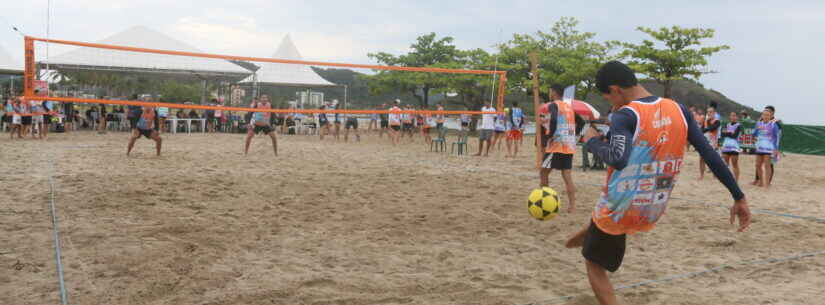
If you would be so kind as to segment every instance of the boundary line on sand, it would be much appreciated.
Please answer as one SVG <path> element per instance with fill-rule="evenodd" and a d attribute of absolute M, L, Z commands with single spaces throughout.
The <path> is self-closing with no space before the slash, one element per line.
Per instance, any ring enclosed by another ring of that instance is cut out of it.
<path fill-rule="evenodd" d="M 58 276 L 60 299 L 62 305 L 67 305 L 68 302 L 64 278 L 64 273 L 62 263 L 62 256 L 58 225 L 58 221 L 55 202 L 54 171 L 54 156 L 50 154 L 49 161 L 49 181 L 50 203 L 51 216 L 53 231 L 53 235 L 55 251 L 55 257 Z"/>

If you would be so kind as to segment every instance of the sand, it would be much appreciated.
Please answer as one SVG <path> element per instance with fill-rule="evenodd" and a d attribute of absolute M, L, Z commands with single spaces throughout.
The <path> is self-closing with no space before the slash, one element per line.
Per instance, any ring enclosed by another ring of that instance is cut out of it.
<path fill-rule="evenodd" d="M 49 176 L 54 180 L 69 304 L 523 304 L 572 296 L 559 304 L 594 304 L 579 251 L 562 248 L 566 236 L 586 224 L 605 172 L 575 170 L 579 193 L 579 209 L 545 222 L 530 219 L 526 210 L 526 194 L 539 183 L 529 155 L 504 160 L 502 152 L 485 159 L 430 152 L 422 142 L 394 147 L 372 135 L 355 144 L 304 136 L 280 136 L 281 154 L 274 158 L 267 138 L 255 137 L 249 156 L 242 156 L 243 134 L 165 134 L 163 157 L 155 157 L 152 141 L 140 139 L 131 158 L 125 157 L 126 133 L 80 133 L 54 134 L 46 141 L 0 139 L 0 234 L 0 304 L 58 304 L 58 289 L 49 208 Z M 669 210 L 653 232 L 630 236 L 625 264 L 611 279 L 619 286 L 732 264 L 727 268 L 684 279 L 618 290 L 622 304 L 821 304 L 824 296 L 825 254 L 787 261 L 738 265 L 745 262 L 825 250 L 825 223 L 757 213 L 751 230 L 739 234 L 727 221 L 730 194 L 710 175 L 698 182 L 697 154 L 690 152 L 673 196 Z M 825 158 L 790 154 L 779 164 L 774 187 L 769 191 L 744 184 L 752 208 L 825 219 Z M 743 181 L 753 178 L 753 157 L 742 156 Z M 552 174 L 550 184 L 566 198 L 558 173 Z"/>

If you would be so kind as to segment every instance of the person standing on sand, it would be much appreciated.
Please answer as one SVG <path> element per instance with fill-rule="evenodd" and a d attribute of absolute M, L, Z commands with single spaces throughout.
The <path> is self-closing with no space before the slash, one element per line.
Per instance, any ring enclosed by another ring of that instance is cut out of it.
<path fill-rule="evenodd" d="M 390 129 L 389 134 L 391 142 L 394 146 L 399 144 L 400 140 L 401 121 L 401 109 L 399 108 L 400 100 L 396 99 L 394 105 L 389 110 L 388 118 L 388 122 Z"/>
<path fill-rule="evenodd" d="M 741 150 L 739 141 L 738 139 L 742 132 L 742 126 L 738 121 L 738 117 L 735 111 L 730 113 L 729 118 L 730 122 L 726 124 L 721 133 L 722 143 L 721 151 L 725 162 L 732 170 L 737 181 L 739 181 L 739 173 L 740 173 L 738 161 Z"/>
<path fill-rule="evenodd" d="M 715 150 L 710 146 L 686 109 L 672 100 L 652 96 L 645 88 L 639 85 L 633 70 L 618 61 L 611 61 L 602 66 L 597 73 L 596 86 L 603 96 L 616 110 L 611 117 L 611 129 L 608 135 L 609 141 L 598 137 L 598 132 L 593 128 L 587 128 L 584 137 L 586 148 L 603 159 L 610 166 L 601 197 L 585 227 L 571 236 L 564 245 L 568 248 L 581 247 L 591 288 L 600 304 L 605 305 L 618 304 L 613 288 L 606 271 L 615 272 L 622 265 L 626 244 L 626 234 L 651 231 L 664 213 L 683 161 L 685 142 L 690 142 L 697 150 L 715 175 L 727 188 L 735 202 L 730 211 L 730 224 L 738 217 L 740 233 L 749 227 L 751 215 L 745 196 Z"/>
<path fill-rule="evenodd" d="M 775 119 L 771 110 L 774 107 L 768 106 L 763 111 L 760 120 L 757 122 L 753 132 L 753 137 L 756 142 L 756 180 L 751 184 L 763 187 L 768 187 L 771 185 L 773 174 L 772 158 L 778 154 L 779 141 L 781 130 L 778 123 Z"/>
<path fill-rule="evenodd" d="M 551 86 L 550 97 L 551 101 L 540 108 L 539 114 L 544 115 L 543 126 L 544 148 L 544 155 L 540 171 L 540 186 L 549 186 L 549 175 L 554 169 L 559 170 L 564 181 L 569 202 L 567 211 L 571 213 L 575 210 L 576 198 L 576 190 L 572 176 L 572 163 L 576 148 L 575 126 L 577 121 L 581 120 L 574 112 L 571 104 L 562 101 L 564 87 L 556 84 Z"/>
<path fill-rule="evenodd" d="M 522 109 L 518 107 L 518 102 L 514 102 L 510 112 L 508 116 L 510 129 L 507 133 L 507 150 L 508 152 L 507 157 L 517 158 L 517 156 L 521 141 L 523 137 L 523 131 L 524 115 Z"/>
<path fill-rule="evenodd" d="M 251 139 L 257 134 L 261 132 L 270 137 L 272 143 L 275 156 L 278 155 L 276 135 L 271 125 L 271 112 L 253 112 L 251 123 L 247 126 L 247 134 L 245 144 L 244 155 L 248 154 L 249 147 L 251 143 Z M 271 109 L 271 105 L 267 97 L 263 96 L 261 101 L 253 100 L 253 102 L 250 106 L 250 108 L 265 109 Z"/>
<path fill-rule="evenodd" d="M 360 135 L 358 129 L 358 121 L 354 114 L 346 114 L 344 115 L 345 119 L 345 125 L 344 138 L 345 142 L 348 142 L 348 136 L 351 128 L 352 129 L 353 129 L 356 138 L 356 142 L 360 142 Z"/>
<path fill-rule="evenodd" d="M 493 114 L 487 113 L 482 114 L 482 119 L 481 126 L 479 134 L 479 146 L 478 153 L 473 156 L 481 156 L 484 146 L 485 141 L 487 144 L 486 150 L 484 150 L 484 156 L 488 157 L 491 146 L 492 146 L 493 132 L 495 128 L 495 119 L 498 114 L 492 113 Z M 482 112 L 496 112 L 496 109 L 492 105 L 492 101 L 487 101 L 481 109 Z"/>
<path fill-rule="evenodd" d="M 158 128 L 158 123 L 154 108 L 148 107 L 142 107 L 141 111 L 141 115 L 136 122 L 127 146 L 127 156 L 129 156 L 133 148 L 135 141 L 140 138 L 141 135 L 147 137 L 145 138 L 154 140 L 156 144 L 156 155 L 160 157 L 161 151 L 162 141 L 157 130 Z"/>

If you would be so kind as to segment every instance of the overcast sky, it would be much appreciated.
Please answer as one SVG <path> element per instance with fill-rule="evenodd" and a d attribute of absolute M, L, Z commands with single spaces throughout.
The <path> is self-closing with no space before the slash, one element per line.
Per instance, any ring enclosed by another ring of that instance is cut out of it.
<path fill-rule="evenodd" d="M 484 48 L 490 50 L 492 45 L 510 38 L 513 33 L 528 33 L 546 29 L 561 16 L 576 17 L 580 22 L 580 29 L 597 33 L 596 39 L 638 42 L 646 37 L 634 29 L 638 26 L 655 27 L 675 25 L 716 29 L 716 37 L 707 43 L 731 45 L 732 49 L 710 58 L 710 68 L 720 72 L 700 79 L 705 86 L 721 92 L 736 101 L 759 109 L 768 104 L 777 106 L 777 115 L 787 122 L 825 125 L 825 81 L 821 75 L 825 70 L 825 0 L 766 1 L 518 1 L 315 1 L 115 0 L 52 0 L 51 36 L 58 39 L 96 41 L 136 25 L 142 25 L 167 34 L 207 52 L 264 57 L 271 56 L 283 36 L 289 33 L 305 59 L 313 60 L 370 63 L 366 53 L 380 51 L 402 54 L 417 36 L 431 32 L 452 36 L 460 48 Z M 9 24 L 15 25 L 28 35 L 45 37 L 47 0 L 0 1 L 0 46 L 22 62 L 22 38 L 10 29 Z"/>

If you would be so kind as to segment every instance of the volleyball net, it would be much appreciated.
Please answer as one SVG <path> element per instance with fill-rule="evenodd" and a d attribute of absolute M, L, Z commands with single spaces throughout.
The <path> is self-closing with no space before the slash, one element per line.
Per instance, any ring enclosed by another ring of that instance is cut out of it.
<path fill-rule="evenodd" d="M 405 104 L 415 104 L 413 108 L 402 109 L 400 113 L 439 115 L 476 115 L 485 113 L 469 107 L 454 107 L 466 104 L 455 91 L 467 88 L 453 89 L 444 83 L 475 84 L 473 95 L 491 102 L 499 112 L 503 111 L 506 80 L 506 71 L 471 69 L 467 67 L 412 67 L 307 61 L 298 59 L 252 57 L 203 53 L 178 41 L 115 41 L 105 40 L 101 43 L 93 43 L 31 37 L 24 38 L 25 60 L 23 98 L 27 100 L 69 103 L 154 107 L 165 107 L 174 109 L 217 110 L 236 112 L 382 114 L 389 113 L 388 109 L 378 105 L 392 106 L 397 97 Z M 357 85 L 331 82 L 317 74 L 318 69 L 350 69 L 360 78 Z M 441 82 L 441 90 L 430 91 L 430 102 L 424 107 L 412 97 L 425 88 L 431 87 L 432 82 Z M 246 106 L 263 95 L 269 95 L 273 109 L 250 108 Z M 345 102 L 344 107 L 320 107 L 334 98 Z M 454 110 L 437 111 L 433 108 L 434 100 Z M 140 45 L 164 45 L 169 49 L 147 48 Z M 354 89 L 360 89 L 360 102 L 352 94 Z M 327 96 L 314 96 L 316 89 Z M 393 72 L 393 77 L 376 77 Z"/>

